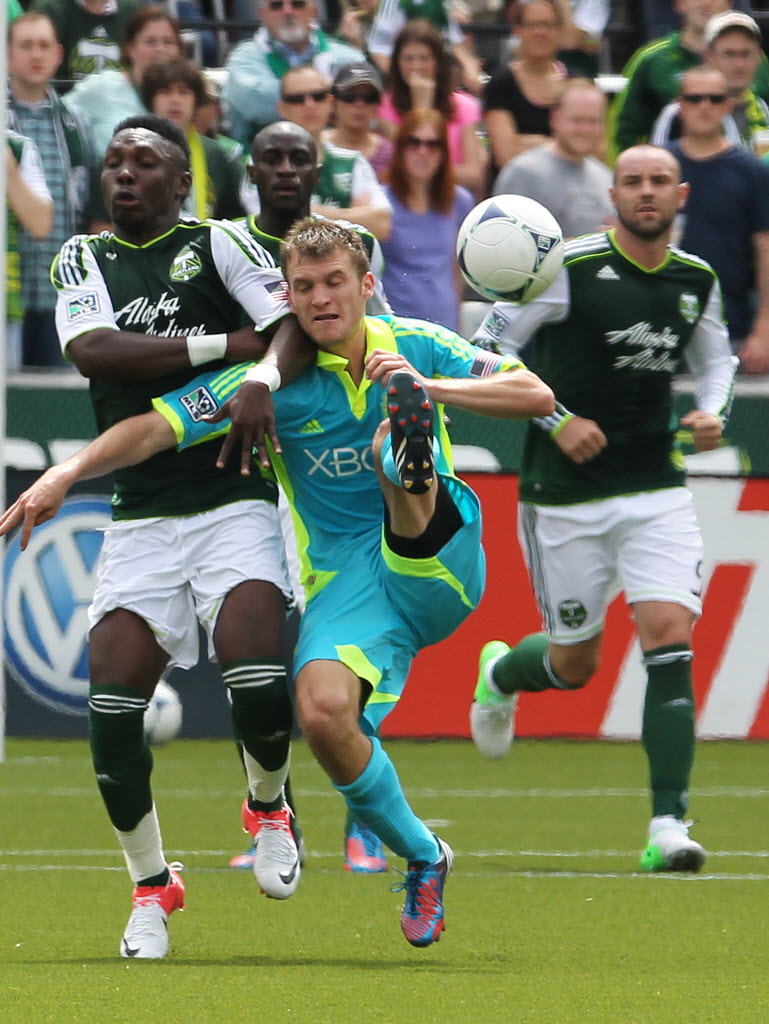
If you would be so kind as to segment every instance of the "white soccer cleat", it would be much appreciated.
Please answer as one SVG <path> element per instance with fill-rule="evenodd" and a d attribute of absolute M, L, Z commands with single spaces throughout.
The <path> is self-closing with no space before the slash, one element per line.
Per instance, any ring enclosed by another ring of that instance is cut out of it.
<path fill-rule="evenodd" d="M 148 887 L 135 887 L 133 897 L 133 909 L 128 921 L 121 943 L 120 955 L 125 958 L 148 959 L 161 959 L 167 956 L 169 948 L 169 941 L 167 924 L 168 916 L 175 910 L 184 908 L 185 888 L 180 876 L 170 867 L 170 877 L 166 886 Z M 182 865 L 173 865 L 178 869 Z"/>
<path fill-rule="evenodd" d="M 684 822 L 671 815 L 656 816 L 650 822 L 648 843 L 641 855 L 641 869 L 650 872 L 675 871 L 699 871 L 705 862 L 706 854 L 703 847 L 689 837 L 688 832 L 691 822 Z"/>
<path fill-rule="evenodd" d="M 301 873 L 301 856 L 291 825 L 292 811 L 286 803 L 280 811 L 268 812 L 252 811 L 245 800 L 243 806 L 243 825 L 254 841 L 253 871 L 263 893 L 272 899 L 287 899 L 295 892 Z"/>
<path fill-rule="evenodd" d="M 517 700 L 517 694 L 502 696 L 492 690 L 488 684 L 493 663 L 500 657 L 509 651 L 511 647 L 502 641 L 489 641 L 480 652 L 478 678 L 470 713 L 471 733 L 476 746 L 482 755 L 491 759 L 498 759 L 507 753 L 512 743 L 514 732 L 514 717 Z"/>

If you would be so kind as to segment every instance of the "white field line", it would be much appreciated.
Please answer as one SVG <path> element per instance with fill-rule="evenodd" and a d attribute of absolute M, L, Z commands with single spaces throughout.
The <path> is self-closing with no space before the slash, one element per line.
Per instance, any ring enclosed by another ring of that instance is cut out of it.
<path fill-rule="evenodd" d="M 435 799 L 440 798 L 476 800 L 494 798 L 525 799 L 634 798 L 642 798 L 648 796 L 648 790 L 644 788 L 611 789 L 597 788 L 569 789 L 553 788 L 442 789 L 410 787 L 406 786 L 405 792 L 410 799 Z M 90 797 L 98 795 L 95 783 L 89 787 L 0 786 L 0 797 L 14 798 L 21 796 Z M 736 786 L 694 788 L 689 790 L 690 797 L 704 798 L 737 798 L 753 799 L 769 797 L 769 788 Z M 169 798 L 180 798 L 198 799 L 233 797 L 237 789 L 171 789 L 155 784 L 152 789 L 156 795 Z M 297 796 L 304 798 L 338 798 L 338 794 L 330 787 L 317 790 L 294 787 Z"/>
<path fill-rule="evenodd" d="M 652 884 L 656 879 L 674 882 L 753 881 L 769 882 L 769 873 L 711 873 L 694 875 L 677 873 L 666 873 L 652 874 L 640 872 L 552 871 L 518 870 L 482 872 L 455 869 L 452 874 L 465 879 L 477 879 L 484 880 L 492 878 L 543 880 L 560 879 L 594 880 L 607 879 L 644 880 L 645 884 Z M 93 871 L 126 873 L 124 865 L 117 866 L 40 864 L 14 865 L 0 863 L 0 871 L 21 872 Z M 226 867 L 197 869 L 197 874 L 232 870 Z M 335 874 L 340 871 L 339 867 L 318 869 L 321 874 Z"/>
<path fill-rule="evenodd" d="M 462 850 L 454 847 L 455 857 L 484 859 L 508 857 L 513 858 L 538 858 L 542 859 L 557 858 L 573 859 L 602 858 L 610 859 L 634 857 L 638 853 L 637 849 L 621 850 L 606 849 L 588 850 L 534 850 L 528 849 Z M 38 849 L 0 849 L 0 858 L 82 858 L 101 857 L 122 859 L 119 849 L 92 849 L 88 848 L 72 849 L 60 849 L 42 848 Z M 233 852 L 228 849 L 175 849 L 166 851 L 169 858 L 208 857 L 229 857 Z M 736 858 L 769 859 L 769 850 L 707 850 L 708 858 Z M 308 850 L 306 855 L 313 860 L 342 859 L 341 850 L 328 851 Z"/>

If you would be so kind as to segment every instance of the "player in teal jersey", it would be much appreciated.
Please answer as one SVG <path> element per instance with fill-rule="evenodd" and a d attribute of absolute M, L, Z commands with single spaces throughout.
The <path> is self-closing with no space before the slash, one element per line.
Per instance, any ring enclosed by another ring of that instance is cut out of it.
<path fill-rule="evenodd" d="M 251 235 L 279 262 L 280 246 L 291 227 L 302 218 L 310 216 L 310 203 L 317 184 L 319 173 L 316 144 L 312 135 L 298 124 L 288 121 L 280 121 L 263 129 L 253 138 L 249 175 L 258 192 L 260 212 L 248 217 L 246 222 Z M 380 841 L 363 823 L 353 821 L 348 814 L 345 824 L 344 865 L 346 870 L 363 873 L 376 873 L 388 871 L 387 861 Z M 374 293 L 366 303 L 366 312 L 371 315 L 392 313 L 381 282 L 384 260 L 380 244 L 374 235 L 362 226 L 339 221 L 355 230 L 364 244 L 375 279 Z M 292 581 L 298 573 L 298 562 L 293 527 L 284 514 L 286 506 L 281 503 L 282 523 Z M 239 869 L 249 869 L 253 866 L 254 848 L 252 844 L 249 850 L 232 858 L 230 865 Z"/>
<path fill-rule="evenodd" d="M 648 675 L 642 736 L 651 771 L 652 818 L 641 866 L 647 870 L 697 870 L 705 860 L 704 849 L 689 837 L 684 819 L 695 738 L 690 636 L 701 607 L 701 540 L 676 443 L 672 381 L 684 363 L 697 380 L 697 408 L 680 418 L 699 451 L 717 448 L 730 401 L 734 372 L 717 278 L 707 262 L 668 246 L 671 226 L 688 193 L 674 156 L 661 148 L 638 145 L 619 156 L 611 192 L 619 224 L 607 234 L 586 235 L 567 244 L 564 270 L 548 291 L 525 306 L 494 305 L 475 339 L 510 352 L 526 342 L 530 365 L 554 388 L 558 411 L 528 428 L 521 471 L 519 533 L 547 632 L 524 637 L 512 650 L 500 640 L 483 647 L 471 719 L 474 740 L 484 755 L 499 758 L 509 747 L 517 692 L 584 687 L 596 669 L 607 602 L 617 580 L 632 608 Z"/>
<path fill-rule="evenodd" d="M 332 222 L 301 221 L 285 240 L 283 262 L 293 310 L 317 347 L 313 364 L 274 395 L 278 437 L 266 416 L 276 471 L 293 507 L 308 601 L 294 663 L 299 721 L 311 749 L 356 818 L 365 822 L 394 853 L 408 860 L 401 928 L 410 943 L 426 947 L 443 931 L 443 885 L 452 862 L 452 851 L 415 816 L 404 797 L 393 765 L 374 734 L 380 722 L 399 700 L 412 658 L 419 649 L 447 637 L 478 603 L 485 582 L 478 502 L 470 488 L 453 474 L 450 445 L 441 414 L 443 403 L 501 419 L 551 414 L 552 392 L 513 356 L 502 357 L 479 350 L 444 327 L 396 317 L 364 318 L 365 303 L 374 288 L 365 252 L 358 235 Z M 240 441 L 243 469 L 248 471 L 253 439 L 266 431 L 262 404 L 287 363 L 268 354 L 271 363 L 210 373 L 155 402 L 157 412 L 120 423 L 78 455 L 49 471 L 0 519 L 0 533 L 24 517 L 23 543 L 35 523 L 53 515 L 69 485 L 80 479 L 176 444 L 184 450 L 228 429 L 218 421 L 232 414 L 234 427 L 219 456 L 219 465 Z M 221 412 L 205 419 L 199 410 L 218 407 Z"/>
<path fill-rule="evenodd" d="M 114 475 L 113 526 L 106 534 L 90 616 L 90 722 L 93 758 L 100 789 L 135 885 L 134 908 L 121 945 L 122 956 L 165 957 L 168 947 L 166 917 L 182 901 L 181 881 L 167 868 L 150 785 L 152 758 L 142 736 L 142 716 L 161 672 L 171 663 L 188 668 L 198 661 L 198 620 L 217 656 L 231 700 L 234 726 L 244 742 L 250 796 L 243 809 L 244 824 L 260 845 L 254 871 L 264 892 L 278 899 L 291 895 L 299 878 L 298 851 L 283 793 L 288 767 L 292 711 L 279 643 L 290 592 L 276 507 L 276 485 L 266 474 L 243 479 L 236 462 L 216 474 L 212 452 L 202 449 L 181 453 L 168 452 Z M 52 279 L 58 291 L 57 324 L 64 352 L 88 378 L 99 430 L 149 408 L 158 388 L 181 386 L 206 365 L 221 367 L 234 359 L 257 358 L 268 344 L 250 327 L 238 330 L 248 317 L 260 332 L 298 332 L 285 300 L 285 284 L 271 257 L 240 227 L 228 223 L 180 221 L 180 204 L 191 186 L 185 137 L 169 123 L 148 115 L 123 122 L 106 151 L 101 182 L 115 232 L 71 238 L 53 264 Z"/>

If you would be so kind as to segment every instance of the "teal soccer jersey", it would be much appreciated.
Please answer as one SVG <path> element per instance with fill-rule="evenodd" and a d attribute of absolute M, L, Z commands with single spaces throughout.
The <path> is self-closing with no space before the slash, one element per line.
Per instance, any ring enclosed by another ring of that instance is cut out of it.
<path fill-rule="evenodd" d="M 472 491 L 454 475 L 450 444 L 439 407 L 435 412 L 440 453 L 436 465 L 465 523 L 435 558 L 409 559 L 390 552 L 382 537 L 383 499 L 374 468 L 371 442 L 378 425 L 387 416 L 385 389 L 365 378 L 358 388 L 346 371 L 346 359 L 320 350 L 315 365 L 274 396 L 282 456 L 274 458 L 275 469 L 292 507 L 308 604 L 301 628 L 295 670 L 314 658 L 340 660 L 374 688 L 367 710 L 368 723 L 374 726 L 398 698 L 415 651 L 448 635 L 476 605 L 482 593 L 484 574 L 478 503 Z M 503 357 L 478 349 L 449 330 L 424 322 L 394 317 L 366 318 L 367 348 L 399 351 L 425 378 L 482 376 L 523 365 L 513 356 Z M 220 406 L 238 388 L 247 365 L 198 378 L 191 386 L 155 400 L 155 408 L 171 423 L 181 449 L 206 441 L 222 428 L 204 423 L 194 412 L 202 393 L 205 405 Z"/>

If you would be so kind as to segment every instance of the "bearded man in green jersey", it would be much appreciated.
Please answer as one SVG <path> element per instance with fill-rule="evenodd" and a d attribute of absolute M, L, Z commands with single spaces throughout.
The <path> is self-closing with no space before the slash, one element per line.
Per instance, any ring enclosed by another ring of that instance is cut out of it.
<path fill-rule="evenodd" d="M 519 534 L 547 632 L 527 636 L 512 648 L 498 640 L 483 647 L 471 719 L 473 738 L 484 756 L 501 757 L 511 744 L 517 692 L 583 688 L 597 668 L 607 604 L 618 581 L 632 609 L 647 673 L 642 737 L 650 768 L 652 819 L 641 863 L 645 870 L 698 870 L 705 858 L 704 849 L 690 838 L 684 820 L 695 739 L 691 662 L 692 627 L 701 610 L 701 538 L 684 478 L 684 462 L 676 445 L 672 385 L 674 373 L 685 363 L 697 382 L 697 408 L 681 418 L 681 425 L 691 431 L 697 451 L 717 448 L 731 396 L 734 366 L 724 325 L 719 281 L 707 262 L 668 246 L 671 227 L 688 194 L 674 156 L 661 148 L 645 145 L 626 150 L 617 161 L 611 195 L 617 214 L 618 226 L 606 233 L 581 236 L 567 243 L 564 270 L 546 293 L 524 306 L 496 303 L 474 340 L 510 352 L 527 343 L 526 361 L 555 391 L 556 414 L 528 425 L 520 481 Z"/>
<path fill-rule="evenodd" d="M 168 665 L 193 666 L 198 659 L 198 621 L 207 633 L 209 652 L 216 654 L 231 700 L 234 725 L 244 745 L 250 797 L 243 805 L 243 824 L 258 841 L 254 872 L 264 893 L 276 899 L 292 895 L 300 876 L 299 856 L 283 791 L 287 776 L 292 712 L 280 650 L 281 628 L 291 596 L 276 505 L 276 486 L 267 475 L 241 476 L 235 459 L 223 473 L 215 472 L 215 453 L 202 446 L 192 453 L 166 453 L 114 475 L 113 526 L 106 532 L 90 616 L 90 733 L 97 780 L 135 887 L 133 909 L 120 947 L 123 957 L 160 958 L 168 953 L 167 916 L 183 904 L 184 888 L 178 875 L 167 866 L 150 785 L 152 758 L 143 736 L 143 715 L 159 676 Z M 261 336 L 300 337 L 286 302 L 284 281 L 273 260 L 242 227 L 227 222 L 180 221 L 180 206 L 190 190 L 189 151 L 178 127 L 147 114 L 121 123 L 103 158 L 102 188 L 115 233 L 70 238 L 54 262 L 51 277 L 58 291 L 57 326 L 64 353 L 88 379 L 99 430 L 151 407 L 151 398 L 160 389 L 189 382 L 202 365 L 225 368 L 229 361 L 260 357 L 268 343 Z M 196 414 L 206 413 L 205 395 L 198 395 Z"/>

